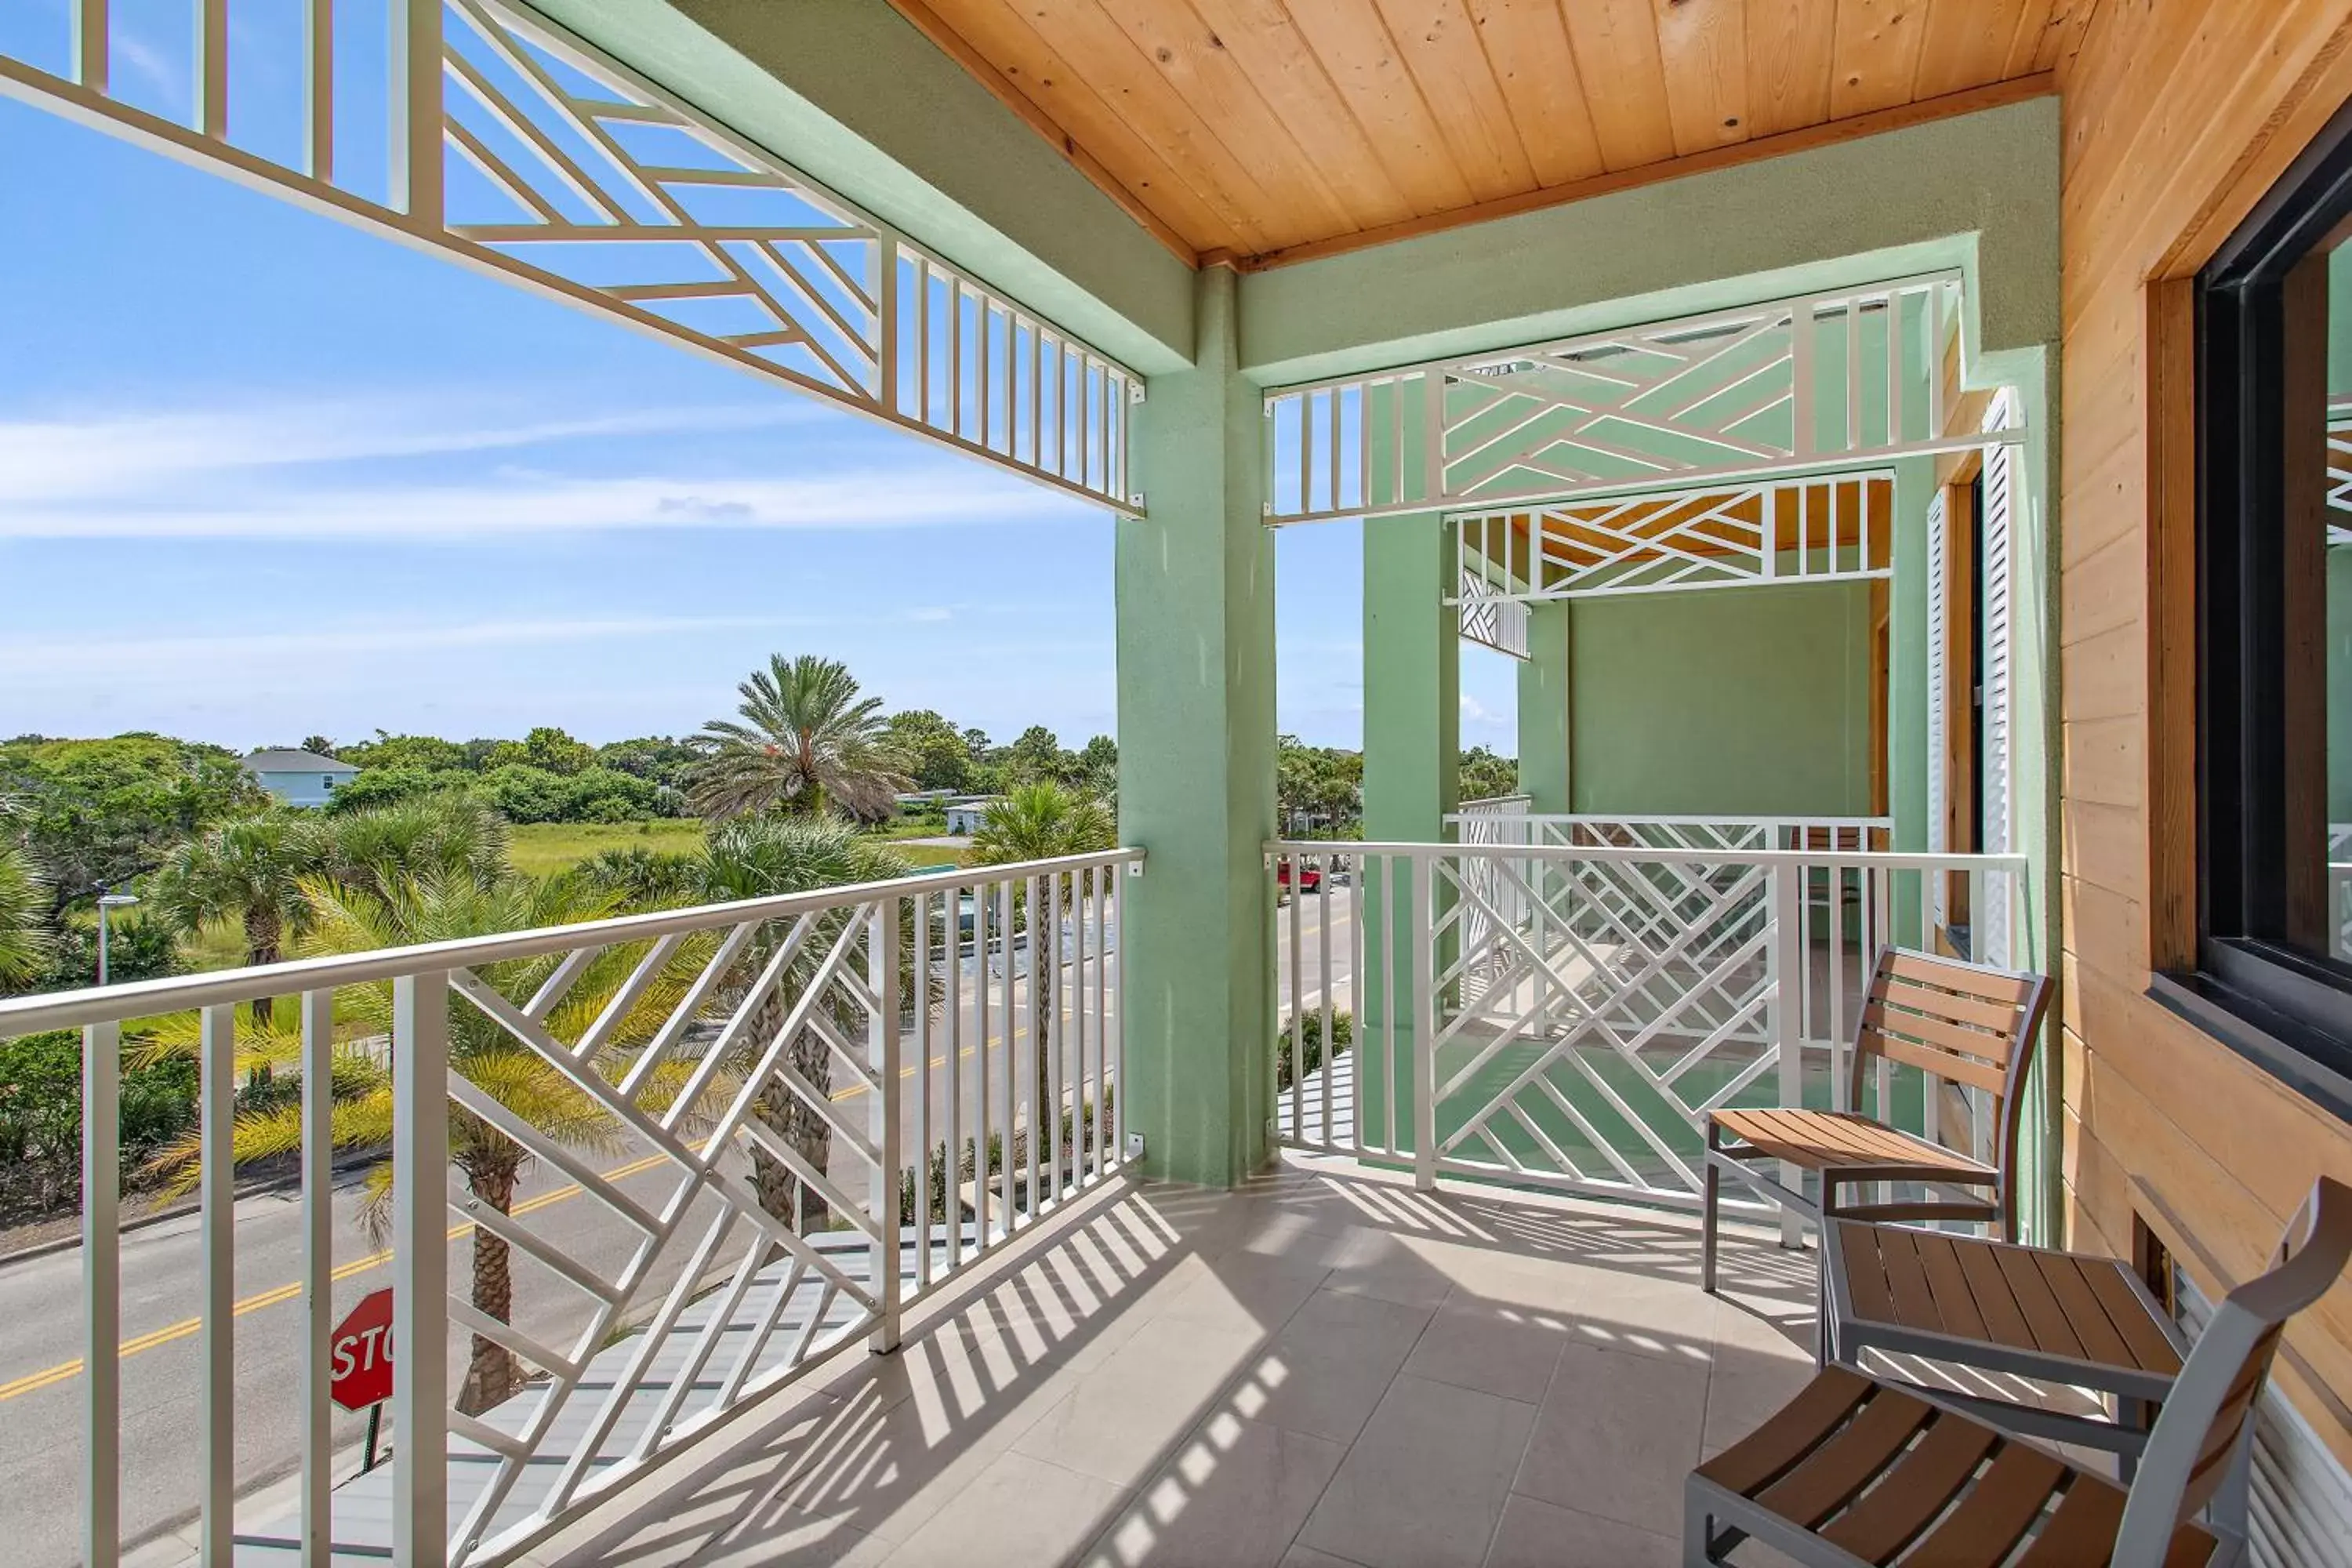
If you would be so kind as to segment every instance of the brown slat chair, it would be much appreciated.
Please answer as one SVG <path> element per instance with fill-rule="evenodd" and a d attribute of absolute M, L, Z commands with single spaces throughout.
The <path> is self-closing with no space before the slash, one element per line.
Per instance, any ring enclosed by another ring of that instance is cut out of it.
<path fill-rule="evenodd" d="M 1716 1563 L 1750 1535 L 1801 1564 L 1864 1568 L 1901 1561 L 1946 1568 L 2217 1568 L 2242 1561 L 2252 1418 L 2286 1320 L 2322 1296 L 2352 1258 L 2352 1189 L 2323 1177 L 2287 1233 L 2284 1262 L 2224 1298 L 2164 1404 L 2129 1490 L 1945 1405 L 1839 1367 L 1828 1368 L 1760 1427 L 1694 1471 L 1686 1485 L 1684 1559 L 1686 1568 Z"/>
<path fill-rule="evenodd" d="M 1879 955 L 1853 1049 L 1847 1104 L 1859 1105 L 1870 1064 L 1875 1058 L 1918 1068 L 1935 1081 L 1986 1090 L 1992 1098 L 1997 1157 L 1992 1164 L 1860 1114 L 1797 1108 L 1720 1110 L 1708 1113 L 1706 1128 L 1701 1285 L 1711 1293 L 1716 1288 L 1720 1181 L 1727 1173 L 1760 1196 L 1819 1221 L 1824 1214 L 1877 1220 L 1963 1219 L 1997 1224 L 2003 1237 L 2015 1237 L 2017 1194 L 2014 1180 L 2022 1079 L 2033 1052 L 2049 992 L 2047 978 L 1891 947 Z M 1840 1203 L 1837 1190 L 1875 1183 L 1918 1183 L 1944 1191 L 1905 1202 Z M 1821 1184 L 1820 1203 L 1774 1178 L 1763 1168 L 1780 1161 L 1816 1173 Z"/>

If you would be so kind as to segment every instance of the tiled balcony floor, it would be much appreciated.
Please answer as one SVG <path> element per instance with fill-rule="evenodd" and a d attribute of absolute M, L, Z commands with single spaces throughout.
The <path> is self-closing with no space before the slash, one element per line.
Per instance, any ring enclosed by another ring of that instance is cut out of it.
<path fill-rule="evenodd" d="M 1234 1194 L 1150 1185 L 1097 1194 L 989 1274 L 910 1312 L 899 1355 L 851 1355 L 837 1376 L 680 1461 L 531 1554 L 538 1563 L 646 1568 L 688 1564 L 1216 1565 L 1622 1568 L 1677 1563 L 1682 1481 L 1691 1467 L 1768 1415 L 1809 1376 L 1814 1257 L 1751 1238 L 1727 1239 L 1722 1298 L 1698 1291 L 1696 1224 L 1480 1191 L 1419 1195 L 1402 1178 L 1297 1161 Z"/>

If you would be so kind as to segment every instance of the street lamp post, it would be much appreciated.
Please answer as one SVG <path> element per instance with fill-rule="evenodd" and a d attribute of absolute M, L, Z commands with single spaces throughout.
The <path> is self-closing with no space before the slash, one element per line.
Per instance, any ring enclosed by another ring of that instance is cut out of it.
<path fill-rule="evenodd" d="M 97 900 L 99 912 L 98 984 L 102 987 L 109 984 L 109 960 L 110 918 L 111 911 L 135 905 L 140 901 L 135 895 L 118 893 L 105 893 Z"/>

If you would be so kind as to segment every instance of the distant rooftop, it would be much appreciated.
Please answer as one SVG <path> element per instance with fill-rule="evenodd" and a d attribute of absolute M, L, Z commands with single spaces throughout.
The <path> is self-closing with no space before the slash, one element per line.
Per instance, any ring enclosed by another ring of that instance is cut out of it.
<path fill-rule="evenodd" d="M 307 751 L 289 749 L 264 749 L 242 758 L 242 767 L 253 773 L 334 771 L 357 773 L 359 768 L 337 759 Z"/>

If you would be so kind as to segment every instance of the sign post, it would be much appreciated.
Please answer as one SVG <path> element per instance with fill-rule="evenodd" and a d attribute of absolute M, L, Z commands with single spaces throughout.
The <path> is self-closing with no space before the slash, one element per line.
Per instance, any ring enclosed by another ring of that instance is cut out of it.
<path fill-rule="evenodd" d="M 387 1287 L 364 1297 L 331 1332 L 330 1346 L 330 1395 L 338 1405 L 352 1411 L 366 1409 L 369 1416 L 362 1474 L 375 1465 L 383 1402 L 390 1397 L 393 1388 L 393 1290 Z"/>

